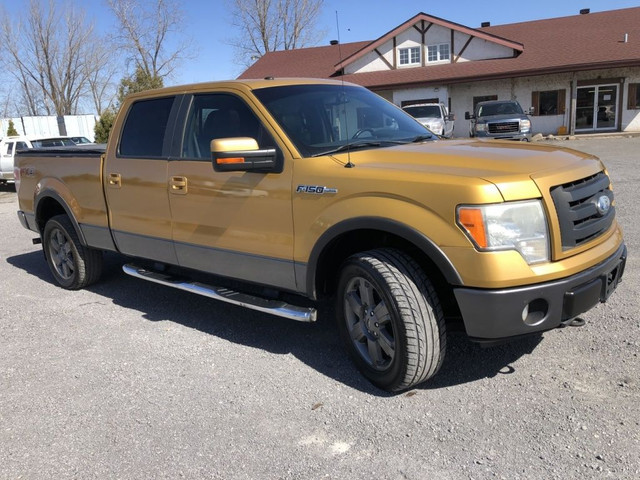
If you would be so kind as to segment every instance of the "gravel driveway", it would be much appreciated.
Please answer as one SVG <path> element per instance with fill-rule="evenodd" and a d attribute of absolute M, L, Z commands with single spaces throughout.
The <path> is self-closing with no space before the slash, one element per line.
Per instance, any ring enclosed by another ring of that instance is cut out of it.
<path fill-rule="evenodd" d="M 121 273 L 122 256 L 108 254 L 104 280 L 86 291 L 68 292 L 54 286 L 40 248 L 31 244 L 32 233 L 23 229 L 17 221 L 15 192 L 0 186 L 0 479 L 158 479 L 321 479 L 640 479 L 640 263 L 640 138 L 617 137 L 556 142 L 599 155 L 606 163 L 614 183 L 619 219 L 624 228 L 629 254 L 625 279 L 609 302 L 583 316 L 587 326 L 550 331 L 540 340 L 532 339 L 485 350 L 459 336 L 452 336 L 444 367 L 432 382 L 406 393 L 392 396 L 370 386 L 354 369 L 340 345 L 329 305 L 317 324 L 298 324 L 130 278 Z"/>

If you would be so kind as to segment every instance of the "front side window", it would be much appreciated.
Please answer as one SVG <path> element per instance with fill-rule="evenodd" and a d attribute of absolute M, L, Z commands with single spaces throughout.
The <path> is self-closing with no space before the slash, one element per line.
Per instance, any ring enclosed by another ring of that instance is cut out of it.
<path fill-rule="evenodd" d="M 211 159 L 210 143 L 213 139 L 237 137 L 247 137 L 255 139 L 260 149 L 275 148 L 275 143 L 256 116 L 243 101 L 234 95 L 224 94 L 203 94 L 194 96 L 187 120 L 182 145 L 182 158 Z"/>
<path fill-rule="evenodd" d="M 411 65 L 420 64 L 420 47 L 411 47 L 407 48 L 399 48 L 399 61 L 400 65 Z"/>
<path fill-rule="evenodd" d="M 450 59 L 450 46 L 446 43 L 441 44 L 429 45 L 427 48 L 427 61 L 432 62 L 445 61 Z"/>
<path fill-rule="evenodd" d="M 119 149 L 120 156 L 150 158 L 162 156 L 164 140 L 171 111 L 175 97 L 167 97 L 155 99 L 138 101 L 132 104 L 129 111 L 122 131 Z"/>
<path fill-rule="evenodd" d="M 383 148 L 398 144 L 435 138 L 430 132 L 402 110 L 365 88 L 346 85 L 293 85 L 259 89 L 254 91 L 256 96 L 270 113 L 294 144 L 302 156 L 317 156 L 354 148 Z"/>

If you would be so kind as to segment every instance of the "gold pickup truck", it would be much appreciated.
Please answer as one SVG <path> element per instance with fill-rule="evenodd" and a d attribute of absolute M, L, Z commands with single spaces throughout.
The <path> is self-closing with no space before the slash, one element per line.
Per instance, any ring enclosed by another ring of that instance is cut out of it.
<path fill-rule="evenodd" d="M 117 251 L 132 258 L 123 270 L 137 277 L 296 320 L 315 321 L 315 300 L 334 295 L 339 332 L 356 365 L 373 384 L 392 391 L 407 389 L 434 376 L 444 359 L 448 328 L 462 327 L 471 340 L 489 343 L 560 327 L 609 297 L 622 277 L 626 256 L 622 233 L 615 219 L 615 202 L 607 171 L 596 157 L 567 149 L 471 139 L 443 141 L 398 108 L 362 87 L 333 81 L 261 79 L 175 87 L 132 95 L 121 106 L 106 148 L 29 151 L 18 155 L 16 170 L 21 225 L 37 233 L 54 279 L 65 289 L 80 289 L 100 279 L 102 251 Z"/>

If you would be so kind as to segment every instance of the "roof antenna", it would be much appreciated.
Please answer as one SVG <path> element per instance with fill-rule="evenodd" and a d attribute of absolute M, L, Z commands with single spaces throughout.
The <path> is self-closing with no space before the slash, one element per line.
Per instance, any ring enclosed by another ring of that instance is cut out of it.
<path fill-rule="evenodd" d="M 341 52 L 341 45 L 338 10 L 335 11 L 336 17 L 336 23 L 338 42 L 339 55 L 339 59 L 341 67 L 341 78 L 343 94 L 342 95 L 343 102 L 347 103 L 346 102 L 346 95 L 344 89 L 344 67 L 342 64 L 343 58 Z M 351 162 L 350 151 L 350 143 L 348 117 L 346 114 L 346 105 L 345 108 L 345 131 L 347 139 L 347 163 L 343 166 L 346 168 L 352 168 L 356 166 Z"/>

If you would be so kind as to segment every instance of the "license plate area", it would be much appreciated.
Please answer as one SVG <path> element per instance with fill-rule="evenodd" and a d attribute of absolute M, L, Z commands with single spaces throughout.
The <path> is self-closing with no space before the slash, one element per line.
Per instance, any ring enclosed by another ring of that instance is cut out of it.
<path fill-rule="evenodd" d="M 607 273 L 601 276 L 602 288 L 600 297 L 600 301 L 603 303 L 607 301 L 607 300 L 616 288 L 620 282 L 623 274 L 626 262 L 626 257 L 622 257 L 617 265 L 611 270 Z"/>

